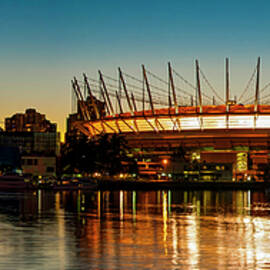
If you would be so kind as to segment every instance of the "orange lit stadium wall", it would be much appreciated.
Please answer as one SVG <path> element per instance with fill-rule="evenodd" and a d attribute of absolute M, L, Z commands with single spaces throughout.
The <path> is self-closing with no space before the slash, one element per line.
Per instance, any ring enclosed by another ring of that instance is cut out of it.
<path fill-rule="evenodd" d="M 88 136 L 93 137 L 103 133 L 112 134 L 122 134 L 126 139 L 131 147 L 139 149 L 139 154 L 144 157 L 152 159 L 157 158 L 160 160 L 165 157 L 172 156 L 174 151 L 179 147 L 187 149 L 190 155 L 195 151 L 200 152 L 200 162 L 230 163 L 235 165 L 237 153 L 248 153 L 249 164 L 252 164 L 252 168 L 257 169 L 259 164 L 264 164 L 268 163 L 268 155 L 270 147 L 270 105 L 260 105 L 256 113 L 253 105 L 232 105 L 227 113 L 225 104 L 219 106 L 203 106 L 202 113 L 198 113 L 198 107 L 179 107 L 178 113 L 173 109 L 167 109 L 155 110 L 154 116 L 150 111 L 138 112 L 134 115 L 127 113 L 111 116 L 107 116 L 102 119 L 91 121 L 84 121 L 76 122 L 76 127 Z"/>

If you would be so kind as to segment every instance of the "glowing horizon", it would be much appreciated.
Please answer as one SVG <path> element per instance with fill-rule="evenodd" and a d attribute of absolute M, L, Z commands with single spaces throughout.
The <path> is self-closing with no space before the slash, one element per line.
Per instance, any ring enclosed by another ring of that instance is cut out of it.
<path fill-rule="evenodd" d="M 70 81 L 74 76 L 81 77 L 84 72 L 90 76 L 97 76 L 98 69 L 113 77 L 117 77 L 117 70 L 119 66 L 127 72 L 141 78 L 141 64 L 145 64 L 146 68 L 163 78 L 167 78 L 167 62 L 170 61 L 175 69 L 186 78 L 195 84 L 194 71 L 194 60 L 198 58 L 202 69 L 211 83 L 222 97 L 224 97 L 224 57 L 230 57 L 230 82 L 232 96 L 240 94 L 246 86 L 256 64 L 256 60 L 259 55 L 262 60 L 260 89 L 268 83 L 270 71 L 269 38 L 268 31 L 270 22 L 268 18 L 269 2 L 261 1 L 255 5 L 253 1 L 238 2 L 230 1 L 223 2 L 211 0 L 206 2 L 198 1 L 187 2 L 171 1 L 167 4 L 163 1 L 144 1 L 128 2 L 120 0 L 105 3 L 98 1 L 38 1 L 15 1 L 3 0 L 0 4 L 1 25 L 0 32 L 2 39 L 0 46 L 1 63 L 0 68 L 0 126 L 4 125 L 4 118 L 19 112 L 24 112 L 26 108 L 34 108 L 41 113 L 46 115 L 47 119 L 57 124 L 59 131 L 63 134 L 66 128 L 66 119 L 71 110 L 71 88 Z"/>

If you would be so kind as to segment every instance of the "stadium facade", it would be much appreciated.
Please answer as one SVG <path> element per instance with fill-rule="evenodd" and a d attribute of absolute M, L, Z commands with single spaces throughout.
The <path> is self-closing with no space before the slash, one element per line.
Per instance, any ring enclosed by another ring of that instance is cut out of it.
<path fill-rule="evenodd" d="M 138 79 L 119 70 L 119 79 L 114 79 L 99 72 L 99 79 L 92 79 L 84 75 L 84 81 L 72 80 L 72 86 L 78 107 L 78 115 L 73 122 L 69 123 L 70 131 L 76 131 L 90 137 L 94 137 L 103 134 L 122 134 L 137 154 L 138 163 L 145 172 L 156 176 L 159 170 L 167 175 L 179 175 L 190 178 L 194 177 L 212 180 L 220 177 L 238 180 L 247 180 L 254 179 L 261 182 L 267 173 L 270 153 L 270 107 L 266 101 L 267 96 L 259 97 L 262 93 L 266 91 L 270 84 L 260 88 L 260 58 L 258 58 L 257 64 L 246 87 L 237 101 L 236 97 L 230 99 L 229 68 L 229 59 L 225 63 L 225 98 L 223 99 L 210 83 L 200 68 L 197 59 L 195 63 L 196 86 L 194 86 L 168 64 L 168 80 L 166 81 L 142 67 L 142 80 Z M 202 88 L 207 88 L 214 93 L 212 97 L 202 92 Z M 184 89 L 179 87 L 176 81 L 176 77 L 186 85 Z M 153 80 L 166 86 L 164 89 L 153 84 Z M 192 169 L 188 166 L 193 163 Z"/>

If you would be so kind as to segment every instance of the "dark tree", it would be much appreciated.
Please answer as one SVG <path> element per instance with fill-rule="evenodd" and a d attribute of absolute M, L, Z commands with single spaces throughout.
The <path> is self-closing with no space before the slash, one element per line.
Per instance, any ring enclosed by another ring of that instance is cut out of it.
<path fill-rule="evenodd" d="M 79 139 L 75 139 L 64 145 L 62 152 L 62 161 L 63 173 L 78 173 L 89 174 L 94 172 L 98 172 L 104 174 L 115 175 L 121 172 L 128 171 L 136 171 L 135 161 L 130 154 L 130 150 L 124 138 L 121 136 L 115 134 L 111 135 L 103 134 L 93 139 L 89 139 L 85 137 Z"/>
<path fill-rule="evenodd" d="M 172 160 L 173 159 L 175 161 L 179 161 L 184 163 L 188 162 L 188 160 L 186 150 L 184 147 L 180 146 L 173 152 Z"/>

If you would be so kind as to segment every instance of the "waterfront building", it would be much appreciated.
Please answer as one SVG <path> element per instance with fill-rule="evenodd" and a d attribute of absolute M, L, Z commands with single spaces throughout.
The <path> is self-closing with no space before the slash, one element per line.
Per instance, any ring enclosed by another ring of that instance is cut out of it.
<path fill-rule="evenodd" d="M 106 114 L 101 116 L 97 114 L 95 118 L 88 117 L 87 108 L 81 105 L 81 118 L 72 123 L 74 129 L 86 136 L 93 137 L 103 134 L 119 134 L 125 137 L 129 145 L 133 148 L 140 168 L 144 164 L 146 168 L 140 170 L 151 175 L 149 168 L 156 163 L 160 163 L 152 170 L 157 176 L 161 165 L 166 176 L 175 174 L 183 178 L 194 178 L 193 175 L 200 175 L 200 179 L 205 178 L 211 180 L 231 177 L 235 180 L 247 180 L 254 179 L 258 181 L 262 180 L 268 169 L 270 154 L 270 106 L 264 98 L 259 99 L 260 71 L 260 58 L 258 58 L 256 68 L 248 85 L 240 95 L 238 100 L 230 97 L 229 72 L 229 62 L 226 58 L 225 98 L 221 97 L 211 85 L 202 71 L 197 60 L 195 64 L 196 70 L 196 86 L 194 86 L 168 65 L 168 82 L 142 67 L 143 76 L 141 80 L 123 72 L 119 69 L 119 87 L 116 91 L 111 83 L 113 79 L 99 72 L 99 86 L 91 86 L 92 93 L 100 94 L 105 105 Z M 97 81 L 85 76 L 84 85 L 78 87 L 76 78 L 72 83 L 73 89 L 77 94 L 78 100 L 81 100 L 80 94 L 80 87 L 89 87 L 91 83 Z M 202 91 L 202 81 L 199 77 L 203 77 L 203 82 L 215 96 L 211 97 Z M 186 89 L 180 88 L 176 82 L 176 78 L 186 84 Z M 162 89 L 154 85 L 154 81 L 167 85 Z M 252 93 L 246 93 L 248 88 L 253 88 Z M 263 89 L 264 91 L 269 87 L 268 83 Z M 192 168 L 184 165 L 193 164 Z M 192 89 L 188 94 L 188 87 Z M 141 84 L 136 86 L 136 82 Z M 168 160 L 165 165 L 164 160 Z M 212 172 L 207 174 L 207 170 Z M 255 83 L 251 86 L 251 82 Z M 141 87 L 141 91 L 137 90 Z"/>
<path fill-rule="evenodd" d="M 0 175 L 1 175 L 7 171 L 13 170 L 11 171 L 16 171 L 20 170 L 21 166 L 20 154 L 18 148 L 16 147 L 7 146 L 3 145 L 5 146 L 0 146 Z"/>
<path fill-rule="evenodd" d="M 35 176 L 55 176 L 56 174 L 56 165 L 57 159 L 53 156 L 22 156 L 21 159 L 21 165 L 23 172 L 24 173 L 30 175 L 28 174 Z"/>
<path fill-rule="evenodd" d="M 17 148 L 21 160 L 20 165 L 22 169 L 23 173 L 31 174 L 35 176 L 55 176 L 57 171 L 57 163 L 60 153 L 60 134 L 57 130 L 57 126 L 46 119 L 45 115 L 39 113 L 34 109 L 27 109 L 25 114 L 15 114 L 11 117 L 5 120 L 6 131 L 0 133 L 0 147 L 3 146 Z"/>
<path fill-rule="evenodd" d="M 0 145 L 3 146 L 17 147 L 22 155 L 32 155 L 32 154 L 48 156 L 59 156 L 60 152 L 60 134 L 56 132 L 49 132 L 45 133 L 39 132 L 2 132 L 0 135 Z"/>
<path fill-rule="evenodd" d="M 45 133 L 37 132 L 2 132 L 0 135 L 0 146 L 6 146 L 19 149 L 18 151 L 21 161 L 21 166 L 23 173 L 31 174 L 37 176 L 39 175 L 44 176 L 55 176 L 57 171 L 57 161 L 59 157 L 60 153 L 60 134 L 57 132 L 49 132 Z M 24 160 L 33 160 L 33 162 L 29 161 L 29 162 Z M 42 170 L 38 169 L 42 168 Z M 45 168 L 43 167 L 48 166 Z"/>

